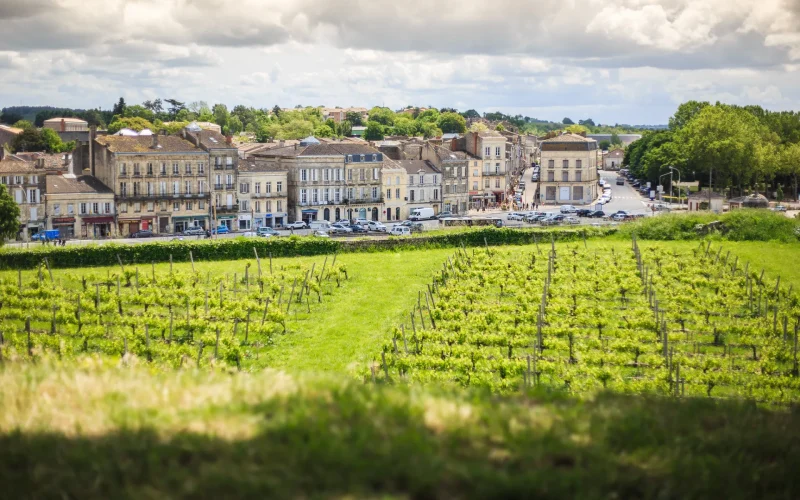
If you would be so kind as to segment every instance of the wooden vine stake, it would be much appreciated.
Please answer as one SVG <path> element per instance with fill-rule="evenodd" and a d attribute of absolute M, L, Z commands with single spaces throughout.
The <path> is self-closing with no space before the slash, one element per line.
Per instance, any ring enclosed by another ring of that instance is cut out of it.
<path fill-rule="evenodd" d="M 46 257 L 44 257 L 44 261 L 49 274 L 50 280 L 52 284 L 53 282 L 53 278 L 52 271 L 50 267 L 48 258 Z"/>
<path fill-rule="evenodd" d="M 189 253 L 192 269 L 193 274 L 195 272 L 195 268 L 194 264 L 193 255 L 192 251 L 190 249 Z"/>
<path fill-rule="evenodd" d="M 260 281 L 262 271 L 261 268 L 260 259 L 258 255 L 256 247 L 253 247 L 254 254 L 257 262 L 258 272 L 258 277 Z"/>
<path fill-rule="evenodd" d="M 170 272 L 171 274 L 173 271 L 173 257 L 171 253 L 169 254 Z"/>

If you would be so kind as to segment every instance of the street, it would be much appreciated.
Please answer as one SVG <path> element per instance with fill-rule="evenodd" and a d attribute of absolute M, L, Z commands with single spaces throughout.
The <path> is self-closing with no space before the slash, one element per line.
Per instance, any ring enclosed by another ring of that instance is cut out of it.
<path fill-rule="evenodd" d="M 601 178 L 605 180 L 609 183 L 612 190 L 612 197 L 611 201 L 603 206 L 603 211 L 609 215 L 621 210 L 628 211 L 634 213 L 646 213 L 649 200 L 641 195 L 632 187 L 626 179 L 624 187 L 616 185 L 616 178 L 620 176 L 619 172 L 601 170 L 599 173 Z"/>

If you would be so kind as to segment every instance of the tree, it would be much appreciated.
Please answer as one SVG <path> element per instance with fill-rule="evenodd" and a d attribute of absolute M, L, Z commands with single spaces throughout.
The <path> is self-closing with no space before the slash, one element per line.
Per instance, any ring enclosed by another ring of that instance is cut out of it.
<path fill-rule="evenodd" d="M 383 127 L 381 123 L 376 121 L 371 120 L 367 122 L 367 123 L 363 138 L 369 141 L 383 140 L 384 134 Z M 370 118 L 372 118 L 372 113 L 370 113 Z"/>
<path fill-rule="evenodd" d="M 401 115 L 396 118 L 393 129 L 392 133 L 396 135 L 413 137 L 417 132 L 417 123 L 412 119 L 406 115 Z"/>
<path fill-rule="evenodd" d="M 14 238 L 18 235 L 20 228 L 19 218 L 20 216 L 20 210 L 19 206 L 11 196 L 5 185 L 0 184 L 0 246 L 6 241 Z"/>
<path fill-rule="evenodd" d="M 442 130 L 437 127 L 435 123 L 429 122 L 420 122 L 420 131 L 423 136 L 423 138 L 427 139 L 437 137 L 441 137 L 443 133 Z"/>
<path fill-rule="evenodd" d="M 565 130 L 570 133 L 575 134 L 582 135 L 587 133 L 588 131 L 587 127 L 586 127 L 582 125 L 577 125 L 573 124 L 566 127 Z"/>
<path fill-rule="evenodd" d="M 68 152 L 74 150 L 76 145 L 75 141 L 63 142 L 58 133 L 53 130 L 48 128 L 43 128 L 39 133 L 45 146 L 45 150 L 50 153 L 59 153 Z"/>
<path fill-rule="evenodd" d="M 463 113 L 463 116 L 467 119 L 473 119 L 480 118 L 480 114 L 475 110 L 474 109 L 470 109 Z"/>
<path fill-rule="evenodd" d="M 570 118 L 566 117 L 562 120 L 562 124 L 568 125 L 572 125 L 575 123 Z"/>
<path fill-rule="evenodd" d="M 421 122 L 425 122 L 433 124 L 437 123 L 440 116 L 439 111 L 433 108 L 420 112 L 416 119 Z"/>
<path fill-rule="evenodd" d="M 503 124 L 499 122 L 495 128 L 496 131 L 500 132 L 505 131 L 505 128 Z"/>
<path fill-rule="evenodd" d="M 334 134 L 334 130 L 326 124 L 317 127 L 314 131 L 314 137 L 321 137 L 326 138 L 333 137 Z"/>
<path fill-rule="evenodd" d="M 346 112 L 345 117 L 346 120 L 351 123 L 352 126 L 363 126 L 363 122 L 361 113 L 355 112 Z"/>
<path fill-rule="evenodd" d="M 152 111 L 145 107 L 141 105 L 132 105 L 126 107 L 125 111 L 123 116 L 127 118 L 136 117 L 142 118 L 148 121 L 153 122 L 155 119 L 155 115 Z"/>
<path fill-rule="evenodd" d="M 30 130 L 35 129 L 34 125 L 30 122 L 26 120 L 19 120 L 12 125 L 12 127 L 24 130 Z"/>
<path fill-rule="evenodd" d="M 292 119 L 291 121 L 281 126 L 280 131 L 277 135 L 277 138 L 290 140 L 293 139 L 302 139 L 313 134 L 314 130 L 314 126 L 313 122 L 299 119 Z"/>
<path fill-rule="evenodd" d="M 669 128 L 672 130 L 677 130 L 682 128 L 688 124 L 698 113 L 710 105 L 708 102 L 690 100 L 680 105 L 673 116 L 669 120 Z"/>
<path fill-rule="evenodd" d="M 0 123 L 2 123 L 10 125 L 14 123 L 24 119 L 24 116 L 21 114 L 8 111 L 3 111 L 2 115 L 0 118 Z"/>
<path fill-rule="evenodd" d="M 157 114 L 163 112 L 163 104 L 161 99 L 158 98 L 152 101 L 147 100 L 142 103 L 142 106 L 146 108 L 152 112 L 152 113 Z"/>
<path fill-rule="evenodd" d="M 601 140 L 598 144 L 598 148 L 601 150 L 609 150 L 612 143 L 608 140 Z"/>
<path fill-rule="evenodd" d="M 238 116 L 231 116 L 229 120 L 228 125 L 229 134 L 233 135 L 238 134 L 243 130 L 243 126 L 242 122 Z"/>
<path fill-rule="evenodd" d="M 622 142 L 620 138 L 616 132 L 612 132 L 610 140 L 610 144 L 615 145 L 622 146 Z"/>
<path fill-rule="evenodd" d="M 282 112 L 281 108 L 277 105 L 276 105 L 272 108 L 272 112 L 276 117 L 280 117 L 280 115 Z"/>
<path fill-rule="evenodd" d="M 174 118 L 180 110 L 185 108 L 185 103 L 178 101 L 174 99 L 166 99 L 163 101 L 170 105 L 168 112 L 170 116 Z"/>
<path fill-rule="evenodd" d="M 394 112 L 391 109 L 383 107 L 373 107 L 369 112 L 369 121 L 374 121 L 382 125 L 390 126 L 394 124 L 395 116 Z M 370 126 L 368 121 L 367 126 Z"/>
<path fill-rule="evenodd" d="M 579 124 L 582 125 L 589 127 L 591 126 L 592 127 L 596 126 L 594 122 L 590 117 L 589 119 L 583 120 L 579 120 Z"/>
<path fill-rule="evenodd" d="M 485 123 L 481 122 L 474 122 L 468 131 L 473 132 L 477 132 L 485 131 L 489 130 Z"/>
<path fill-rule="evenodd" d="M 120 129 L 127 128 L 138 132 L 145 129 L 148 129 L 155 132 L 153 124 L 145 119 L 138 117 L 124 118 L 126 117 L 118 117 L 113 122 L 108 125 L 108 134 L 116 134 Z"/>
<path fill-rule="evenodd" d="M 439 129 L 440 129 L 445 133 L 462 133 L 466 132 L 466 121 L 464 117 L 457 113 L 453 112 L 445 112 L 439 116 L 439 118 L 436 123 Z"/>
<path fill-rule="evenodd" d="M 13 152 L 43 152 L 47 150 L 47 145 L 38 130 L 34 128 L 30 128 L 25 130 L 14 138 L 11 143 L 11 148 Z"/>
<path fill-rule="evenodd" d="M 336 136 L 341 137 L 347 137 L 351 136 L 352 132 L 352 126 L 349 121 L 345 120 L 335 125 L 334 129 Z"/>
<path fill-rule="evenodd" d="M 113 110 L 113 115 L 124 116 L 126 105 L 125 101 L 123 97 L 120 97 L 118 102 L 114 105 Z"/>

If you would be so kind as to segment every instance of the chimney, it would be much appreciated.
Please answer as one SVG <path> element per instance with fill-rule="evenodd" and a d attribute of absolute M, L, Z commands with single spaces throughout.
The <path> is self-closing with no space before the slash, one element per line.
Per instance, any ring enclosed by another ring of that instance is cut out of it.
<path fill-rule="evenodd" d="M 227 135 L 226 138 L 226 142 L 228 146 L 232 146 L 232 137 L 231 135 Z"/>
<path fill-rule="evenodd" d="M 62 118 L 60 124 L 61 131 L 64 132 L 66 131 L 66 123 L 64 118 Z"/>
<path fill-rule="evenodd" d="M 2 161 L 5 159 L 6 153 L 4 145 L 0 145 L 0 161 Z"/>
<path fill-rule="evenodd" d="M 159 141 L 158 137 L 159 133 L 155 132 L 152 136 L 152 140 L 151 149 L 155 149 L 159 148 Z"/>
<path fill-rule="evenodd" d="M 89 168 L 92 176 L 96 175 L 95 174 L 94 145 L 94 142 L 96 138 L 97 132 L 97 126 L 93 124 L 90 128 L 89 137 Z"/>
<path fill-rule="evenodd" d="M 35 163 L 37 168 L 44 168 L 45 164 L 45 159 L 41 157 L 37 158 Z"/>
<path fill-rule="evenodd" d="M 186 128 L 184 127 L 181 131 L 182 138 L 185 139 L 186 139 L 187 135 Z"/>

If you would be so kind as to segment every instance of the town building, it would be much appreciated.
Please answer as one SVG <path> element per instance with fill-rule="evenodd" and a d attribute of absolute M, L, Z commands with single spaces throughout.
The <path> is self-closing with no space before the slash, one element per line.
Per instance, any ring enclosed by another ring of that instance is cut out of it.
<path fill-rule="evenodd" d="M 214 130 L 201 129 L 197 124 L 193 123 L 181 130 L 181 137 L 209 154 L 208 162 L 210 166 L 212 211 L 215 221 L 214 226 L 226 225 L 229 230 L 236 230 L 239 225 L 238 221 L 240 213 L 244 216 L 249 215 L 249 211 L 243 208 L 238 200 L 237 189 L 237 168 L 239 159 L 238 150 L 232 143 L 232 139 Z"/>
<path fill-rule="evenodd" d="M 10 149 L 11 145 L 18 135 L 24 131 L 21 129 L 1 124 L 0 125 L 0 148 L 6 147 Z"/>
<path fill-rule="evenodd" d="M 308 137 L 296 145 L 270 149 L 253 155 L 257 164 L 288 171 L 288 222 L 324 220 L 330 221 L 361 218 L 379 220 L 384 212 L 381 174 L 384 163 L 383 153 L 365 143 L 353 142 L 335 142 L 323 143 L 313 137 Z"/>
<path fill-rule="evenodd" d="M 117 233 L 122 236 L 141 230 L 147 229 L 159 233 L 178 233 L 190 227 L 210 228 L 209 209 L 211 192 L 209 188 L 209 153 L 179 136 L 169 136 L 156 134 L 150 137 L 101 136 L 94 140 L 92 173 L 104 184 L 113 189 L 117 203 Z M 231 207 L 230 213 L 235 215 L 239 208 Z"/>
<path fill-rule="evenodd" d="M 384 197 L 384 215 L 383 220 L 388 221 L 397 221 L 407 219 L 408 215 L 408 208 L 407 200 L 408 196 L 406 191 L 408 182 L 406 170 L 396 162 L 388 158 L 384 157 L 384 164 L 381 175 Z"/>
<path fill-rule="evenodd" d="M 432 162 L 425 160 L 401 160 L 396 163 L 405 169 L 408 177 L 407 190 L 407 210 L 409 212 L 416 208 L 432 208 L 435 214 L 441 213 L 443 204 L 441 193 L 442 187 L 442 173 Z"/>
<path fill-rule="evenodd" d="M 616 149 L 609 152 L 603 156 L 604 168 L 606 170 L 620 170 L 624 156 L 624 150 L 620 149 Z"/>
<path fill-rule="evenodd" d="M 636 141 L 642 138 L 642 134 L 617 134 L 623 146 L 627 146 Z M 586 137 L 594 140 L 598 142 L 598 143 L 606 140 L 610 142 L 612 140 L 613 134 L 607 133 L 609 134 L 587 134 Z"/>
<path fill-rule="evenodd" d="M 598 196 L 597 151 L 597 141 L 576 134 L 566 133 L 541 142 L 540 204 L 589 204 Z"/>
<path fill-rule="evenodd" d="M 62 118 L 58 117 L 45 120 L 43 123 L 43 128 L 48 128 L 58 132 L 89 132 L 89 125 L 87 121 L 77 118 Z"/>
<path fill-rule="evenodd" d="M 423 159 L 431 162 L 442 173 L 442 188 L 441 193 L 443 205 L 443 211 L 466 215 L 469 203 L 468 167 L 470 159 L 464 151 L 452 151 L 444 147 L 434 145 L 427 142 L 421 151 Z"/>
<path fill-rule="evenodd" d="M 332 119 L 336 123 L 338 124 L 345 121 L 348 113 L 357 113 L 361 118 L 362 122 L 366 122 L 368 119 L 368 109 L 361 107 L 351 107 L 347 108 L 323 108 L 321 111 L 324 120 Z"/>
<path fill-rule="evenodd" d="M 505 137 L 497 131 L 489 130 L 476 132 L 468 132 L 463 139 L 456 141 L 459 145 L 463 145 L 465 151 L 470 154 L 481 159 L 481 175 L 482 185 L 479 185 L 479 194 L 472 199 L 479 198 L 483 207 L 495 204 L 500 204 L 506 202 L 506 192 L 508 180 L 508 162 Z"/>
<path fill-rule="evenodd" d="M 238 167 L 239 200 L 240 208 L 237 230 L 255 230 L 260 227 L 280 227 L 286 224 L 288 213 L 288 171 L 268 162 L 256 162 L 254 158 L 239 160 Z"/>
<path fill-rule="evenodd" d="M 90 175 L 74 175 L 71 165 L 67 165 L 66 173 L 50 172 L 46 176 L 46 190 L 45 199 L 47 224 L 46 229 L 59 231 L 60 238 L 69 239 L 77 237 L 97 239 L 117 236 L 116 216 L 114 193 L 109 187 Z"/>
<path fill-rule="evenodd" d="M 38 160 L 34 162 L 22 161 L 7 154 L 4 149 L 0 147 L 0 181 L 6 188 L 13 199 L 19 206 L 20 214 L 19 218 L 20 228 L 17 238 L 27 241 L 35 234 L 44 228 L 46 224 L 43 195 L 45 187 L 45 177 L 44 160 Z"/>

